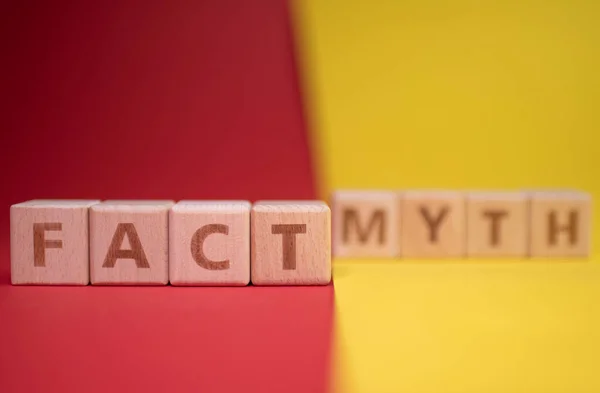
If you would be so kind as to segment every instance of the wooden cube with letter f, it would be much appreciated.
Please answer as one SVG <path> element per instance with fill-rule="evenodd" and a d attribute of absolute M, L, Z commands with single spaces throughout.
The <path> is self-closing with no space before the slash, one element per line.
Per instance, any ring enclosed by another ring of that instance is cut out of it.
<path fill-rule="evenodd" d="M 13 205 L 10 210 L 11 244 L 11 280 L 13 284 L 74 285 L 87 285 L 89 281 L 88 236 L 88 219 L 90 206 L 100 202 L 96 200 L 33 200 Z"/>
<path fill-rule="evenodd" d="M 329 208 L 324 202 L 316 201 L 292 201 L 280 202 L 262 201 L 255 204 L 252 209 L 251 216 L 251 282 L 256 285 L 327 285 L 331 280 L 331 213 Z"/>

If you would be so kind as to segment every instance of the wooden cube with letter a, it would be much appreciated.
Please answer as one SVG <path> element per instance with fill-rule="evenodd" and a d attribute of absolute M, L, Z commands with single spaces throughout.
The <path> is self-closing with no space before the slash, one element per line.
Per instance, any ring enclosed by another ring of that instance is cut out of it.
<path fill-rule="evenodd" d="M 153 285 L 166 285 L 168 281 L 168 213 L 173 204 L 173 201 L 107 201 L 100 204 L 94 205 L 90 210 L 90 271 L 92 284 Z"/>
<path fill-rule="evenodd" d="M 467 195 L 467 253 L 469 257 L 526 257 L 528 248 L 529 202 L 527 194 L 519 192 L 472 192 Z"/>
<path fill-rule="evenodd" d="M 431 258 L 454 257 L 464 257 L 466 253 L 466 200 L 463 193 L 451 191 L 408 191 L 402 194 L 401 202 L 401 212 L 403 223 L 401 234 L 401 244 L 403 257 L 426 257 Z"/>
<path fill-rule="evenodd" d="M 531 211 L 530 254 L 534 257 L 584 257 L 590 254 L 591 219 L 591 198 L 589 194 L 575 191 L 539 191 L 531 193 Z"/>
<path fill-rule="evenodd" d="M 10 212 L 11 246 L 11 284 L 42 284 L 85 285 L 89 284 L 89 248 L 88 225 L 89 207 L 99 202 L 92 200 L 33 200 L 11 206 Z"/>
<path fill-rule="evenodd" d="M 331 280 L 331 213 L 329 207 L 324 202 L 316 201 L 291 201 L 287 202 L 263 201 L 253 205 L 251 213 L 251 282 L 256 285 L 327 285 Z"/>
<path fill-rule="evenodd" d="M 399 235 L 400 219 L 398 199 L 398 194 L 392 191 L 358 190 L 356 191 L 337 191 L 332 196 L 333 232 L 333 254 L 337 257 L 386 257 L 390 258 L 399 256 Z"/>
<path fill-rule="evenodd" d="M 234 286 L 247 285 L 250 280 L 250 212 L 251 204 L 247 201 L 180 201 L 170 211 L 169 228 L 169 280 L 172 285 L 229 285 Z"/>

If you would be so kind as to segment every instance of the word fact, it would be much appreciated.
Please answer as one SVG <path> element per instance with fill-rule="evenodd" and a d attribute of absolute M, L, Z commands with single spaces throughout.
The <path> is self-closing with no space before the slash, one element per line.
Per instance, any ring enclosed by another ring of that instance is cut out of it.
<path fill-rule="evenodd" d="M 11 236 L 11 280 L 13 284 L 70 285 L 147 285 L 215 286 L 273 285 L 327 285 L 331 280 L 331 215 L 329 207 L 321 201 L 261 201 L 253 205 L 246 201 L 121 201 L 77 200 L 33 200 L 11 206 L 10 214 Z"/>

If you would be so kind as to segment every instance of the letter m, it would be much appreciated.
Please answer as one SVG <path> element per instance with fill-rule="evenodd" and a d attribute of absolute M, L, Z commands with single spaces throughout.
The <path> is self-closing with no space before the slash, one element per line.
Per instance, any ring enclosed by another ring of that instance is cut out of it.
<path fill-rule="evenodd" d="M 385 238 L 386 216 L 383 210 L 379 209 L 374 211 L 366 223 L 360 222 L 358 213 L 355 209 L 349 208 L 343 211 L 343 241 L 348 242 L 351 237 L 351 233 L 355 232 L 359 243 L 366 243 L 375 231 L 376 232 L 377 238 L 377 243 L 384 244 L 386 240 Z"/>

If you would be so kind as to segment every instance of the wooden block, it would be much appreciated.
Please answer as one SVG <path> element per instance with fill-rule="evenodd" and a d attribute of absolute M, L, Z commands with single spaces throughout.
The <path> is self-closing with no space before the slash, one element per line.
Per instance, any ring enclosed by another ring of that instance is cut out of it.
<path fill-rule="evenodd" d="M 401 233 L 401 249 L 403 257 L 464 257 L 466 253 L 466 200 L 463 193 L 448 191 L 407 191 L 401 195 L 401 214 L 403 222 Z"/>
<path fill-rule="evenodd" d="M 169 210 L 173 205 L 173 201 L 108 201 L 95 205 L 90 210 L 90 262 L 91 284 L 162 285 L 168 284 L 168 216 Z"/>
<path fill-rule="evenodd" d="M 329 207 L 324 202 L 316 201 L 263 201 L 257 203 L 252 207 L 251 216 L 251 280 L 254 285 L 327 285 L 331 279 L 331 215 Z"/>
<path fill-rule="evenodd" d="M 89 256 L 88 213 L 89 207 L 99 202 L 91 200 L 33 200 L 11 206 L 10 213 L 11 243 L 11 284 L 44 284 L 87 285 L 89 281 Z"/>
<path fill-rule="evenodd" d="M 250 212 L 251 204 L 247 201 L 181 201 L 171 208 L 169 219 L 169 277 L 172 285 L 227 285 L 232 286 L 247 285 L 250 280 Z"/>
<path fill-rule="evenodd" d="M 519 192 L 472 192 L 467 195 L 467 253 L 469 257 L 526 257 L 528 248 L 529 202 L 526 194 Z"/>
<path fill-rule="evenodd" d="M 398 202 L 399 194 L 391 191 L 368 191 L 337 191 L 332 195 L 333 233 L 333 255 L 339 257 L 399 257 L 399 245 L 400 211 Z"/>
<path fill-rule="evenodd" d="M 589 194 L 575 191 L 541 191 L 531 193 L 531 213 L 530 254 L 534 257 L 584 257 L 589 255 L 591 244 L 590 238 L 591 234 L 591 198 Z"/>

